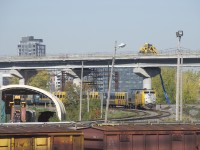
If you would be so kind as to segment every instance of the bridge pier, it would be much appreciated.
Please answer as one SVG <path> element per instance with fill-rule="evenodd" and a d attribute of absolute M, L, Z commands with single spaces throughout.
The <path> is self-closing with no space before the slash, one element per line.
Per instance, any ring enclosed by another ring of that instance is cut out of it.
<path fill-rule="evenodd" d="M 0 72 L 0 87 L 2 87 L 3 83 L 3 74 L 4 73 Z"/>
<path fill-rule="evenodd" d="M 151 78 L 144 78 L 143 81 L 143 89 L 146 89 L 144 88 L 148 89 L 152 89 L 152 82 Z"/>
<path fill-rule="evenodd" d="M 19 83 L 20 85 L 24 85 L 25 84 L 25 80 L 21 73 L 17 70 L 2 70 L 0 73 L 0 87 L 4 86 L 3 85 L 3 78 L 6 77 L 10 77 L 15 76 L 15 77 L 19 78 Z"/>
<path fill-rule="evenodd" d="M 16 77 L 19 78 L 19 85 L 25 85 L 25 79 L 21 73 L 17 70 L 10 70 L 10 73 L 11 75 Z"/>
<path fill-rule="evenodd" d="M 152 83 L 151 78 L 159 74 L 160 74 L 161 70 L 159 67 L 149 67 L 141 68 L 137 67 L 139 68 L 134 68 L 133 71 L 134 73 L 141 77 L 143 77 L 143 89 L 152 89 Z"/>

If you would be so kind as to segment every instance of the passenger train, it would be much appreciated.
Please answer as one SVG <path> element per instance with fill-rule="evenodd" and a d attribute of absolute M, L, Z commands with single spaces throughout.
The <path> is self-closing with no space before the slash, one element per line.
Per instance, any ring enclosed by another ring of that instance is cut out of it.
<path fill-rule="evenodd" d="M 26 98 L 26 100 L 27 104 L 31 105 L 32 104 L 40 104 L 42 105 L 51 103 L 52 104 L 53 104 L 52 100 L 47 96 L 43 94 L 38 94 L 34 95 L 30 95 L 32 96 Z M 52 94 L 57 97 L 62 101 L 64 100 L 66 96 L 66 92 L 53 92 Z"/>
<path fill-rule="evenodd" d="M 116 107 L 120 106 L 126 108 L 145 108 L 154 109 L 156 105 L 156 94 L 155 90 L 142 89 L 138 89 L 136 90 L 129 90 L 129 92 L 111 92 L 110 95 L 109 107 Z M 107 92 L 100 92 L 92 91 L 94 92 L 89 92 L 89 95 L 85 94 L 83 96 L 83 100 L 87 99 L 88 96 L 90 100 L 95 99 L 103 99 L 103 103 L 104 107 L 106 105 L 106 101 L 108 96 Z M 44 95 L 39 95 L 41 96 L 37 98 L 37 102 L 40 104 L 49 103 L 51 102 L 50 98 Z M 67 94 L 66 92 L 53 92 L 55 93 L 51 93 L 56 96 L 62 101 L 64 100 Z"/>
<path fill-rule="evenodd" d="M 139 90 L 131 90 L 128 92 L 111 92 L 110 97 L 109 105 L 110 107 L 114 107 L 121 106 L 125 108 L 143 108 L 154 109 L 156 105 L 156 94 L 155 90 L 152 90 L 143 89 Z M 96 98 L 101 99 L 101 94 L 103 98 L 103 104 L 106 105 L 107 95 L 107 93 L 95 92 L 90 92 L 90 96 L 89 94 L 90 99 L 92 99 Z"/>

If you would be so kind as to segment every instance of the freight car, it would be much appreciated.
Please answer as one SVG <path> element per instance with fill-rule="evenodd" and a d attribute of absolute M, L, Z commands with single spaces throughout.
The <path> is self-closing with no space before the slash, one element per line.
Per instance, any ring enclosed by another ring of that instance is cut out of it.
<path fill-rule="evenodd" d="M 0 127 L 0 150 L 66 150 L 83 150 L 84 148 L 84 136 L 82 132 L 83 131 L 78 131 L 74 129 L 70 126 L 71 125 L 66 123 L 64 124 L 50 124 L 38 123 L 30 124 L 26 123 L 22 124 L 18 123 L 14 123 L 10 124 L 2 125 Z"/>
<path fill-rule="evenodd" d="M 94 125 L 90 128 L 81 129 L 84 134 L 84 149 L 87 150 L 200 150 L 200 124 L 173 124 L 175 123 L 169 124 L 150 124 L 134 123 L 136 124 L 124 125 Z"/>

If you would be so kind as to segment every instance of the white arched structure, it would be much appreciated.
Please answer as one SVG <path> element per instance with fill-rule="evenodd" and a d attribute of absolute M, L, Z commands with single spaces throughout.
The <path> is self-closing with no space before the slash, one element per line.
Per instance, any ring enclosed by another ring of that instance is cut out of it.
<path fill-rule="evenodd" d="M 55 96 L 49 92 L 39 88 L 31 86 L 25 85 L 9 85 L 5 86 L 2 86 L 0 89 L 2 91 L 10 89 L 24 89 L 31 90 L 33 91 L 42 93 L 52 99 L 55 104 L 57 113 L 57 115 L 60 120 L 61 121 L 65 119 L 66 111 L 64 106 L 62 102 Z"/>

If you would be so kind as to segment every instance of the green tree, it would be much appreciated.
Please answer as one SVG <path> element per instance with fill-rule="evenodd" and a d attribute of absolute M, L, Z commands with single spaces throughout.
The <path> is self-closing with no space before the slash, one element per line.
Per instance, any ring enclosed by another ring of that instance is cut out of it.
<path fill-rule="evenodd" d="M 19 78 L 14 76 L 14 77 L 9 78 L 10 85 L 11 84 L 19 84 Z"/>
<path fill-rule="evenodd" d="M 78 120 L 79 110 L 79 89 L 76 85 L 71 82 L 67 82 L 65 86 L 64 90 L 67 94 L 66 95 L 65 101 L 64 99 L 63 103 L 66 109 L 67 116 L 67 120 L 75 120 L 73 121 Z"/>
<path fill-rule="evenodd" d="M 186 71 L 185 73 L 184 71 L 183 78 L 183 103 L 188 104 L 198 103 L 197 102 L 199 94 L 199 73 L 194 72 L 190 71 Z"/>
<path fill-rule="evenodd" d="M 65 100 L 63 102 L 66 109 L 67 116 L 67 120 L 71 120 L 76 121 L 79 119 L 80 101 L 80 87 L 77 86 L 71 82 L 67 82 L 65 88 L 66 94 L 67 92 Z M 91 111 L 87 112 L 87 102 L 86 97 L 88 96 L 83 96 L 82 107 L 82 120 L 92 120 L 100 117 L 100 101 L 101 100 L 97 99 L 90 100 L 90 110 Z M 89 86 L 85 85 L 83 85 L 83 94 L 86 93 L 87 90 L 89 90 Z"/>
<path fill-rule="evenodd" d="M 187 104 L 191 104 L 196 103 L 199 95 L 199 83 L 200 73 L 197 73 L 193 71 L 189 71 L 189 70 L 187 71 L 183 71 L 183 85 L 182 83 L 183 89 L 182 88 L 183 98 L 183 103 Z M 176 68 L 170 68 L 164 67 L 166 68 L 161 68 L 161 71 L 165 87 L 168 95 L 170 99 L 172 104 L 175 104 L 176 96 Z M 156 89 L 157 95 L 157 103 L 165 103 L 165 99 L 164 94 L 159 76 L 158 75 L 152 79 L 152 88 Z"/>
<path fill-rule="evenodd" d="M 175 83 L 176 75 L 176 68 L 170 68 L 166 67 L 164 68 L 165 67 L 161 68 L 161 72 L 163 79 L 165 88 L 170 99 L 170 101 L 172 104 L 175 103 L 176 89 L 176 81 Z M 160 103 L 166 103 L 166 102 L 163 89 L 162 87 L 161 80 L 159 75 L 156 75 L 158 76 L 152 78 L 152 89 L 153 87 L 156 91 L 157 101 L 158 105 Z"/>
<path fill-rule="evenodd" d="M 49 91 L 49 88 L 50 76 L 48 72 L 49 71 L 42 70 L 44 71 L 39 71 L 36 75 L 29 79 L 27 84 L 31 86 L 37 87 L 45 90 Z"/>

